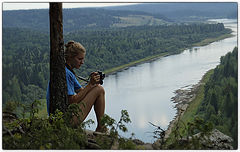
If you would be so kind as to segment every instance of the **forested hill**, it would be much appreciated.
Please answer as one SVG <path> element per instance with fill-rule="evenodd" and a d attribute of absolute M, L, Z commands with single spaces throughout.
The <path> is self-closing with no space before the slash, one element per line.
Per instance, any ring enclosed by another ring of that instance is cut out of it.
<path fill-rule="evenodd" d="M 83 29 L 109 28 L 124 27 L 132 26 L 155 25 L 166 25 L 175 24 L 180 22 L 182 23 L 187 21 L 196 22 L 202 21 L 207 19 L 218 18 L 237 18 L 237 3 L 146 3 L 142 4 L 125 6 L 112 7 L 94 8 L 83 8 L 63 9 L 63 23 L 64 33 L 72 32 L 73 31 Z M 20 10 L 2 11 L 2 23 L 5 28 L 9 27 L 28 28 L 36 30 L 48 32 L 49 30 L 49 9 L 35 9 L 33 10 Z"/>
<path fill-rule="evenodd" d="M 198 110 L 197 114 L 205 119 L 203 120 L 210 122 L 214 124 L 214 128 L 216 128 L 222 132 L 232 137 L 234 141 L 233 145 L 236 150 L 238 142 L 238 48 L 234 48 L 233 52 L 229 53 L 220 59 L 221 63 L 214 70 L 214 72 L 209 81 L 205 84 L 205 88 L 204 99 L 201 105 Z"/>
<path fill-rule="evenodd" d="M 195 20 L 195 21 L 209 18 L 237 18 L 237 11 L 238 13 L 237 7 L 238 7 L 237 3 L 230 2 L 220 3 L 217 2 L 213 3 L 193 2 L 189 3 L 185 3 L 181 2 L 183 3 L 145 3 L 136 5 L 120 6 L 111 7 L 107 7 L 104 9 L 123 10 L 130 10 L 139 11 L 139 10 L 155 14 L 161 14 L 175 21 L 180 21 L 180 22 L 184 21 L 188 21 Z"/>
<path fill-rule="evenodd" d="M 182 49 L 190 47 L 195 43 L 199 42 L 207 38 L 217 37 L 223 34 L 229 33 L 232 31 L 224 28 L 224 24 L 206 24 L 184 25 L 160 26 L 144 26 L 120 28 L 105 30 L 82 30 L 67 34 L 64 35 L 64 41 L 73 40 L 81 42 L 85 46 L 87 53 L 85 63 L 78 72 L 76 73 L 86 77 L 90 72 L 98 70 L 102 70 L 102 71 L 148 57 L 153 57 L 162 54 L 173 54 L 181 52 Z M 25 103 L 30 103 L 37 99 L 45 99 L 47 85 L 49 78 L 49 35 L 45 33 L 39 32 L 34 30 L 14 28 L 3 28 L 3 52 L 2 56 L 3 60 L 2 65 L 3 63 L 3 104 L 9 101 L 19 101 Z"/>
<path fill-rule="evenodd" d="M 145 12 L 137 11 L 118 11 L 93 8 L 74 8 L 72 9 L 63 9 L 63 23 L 64 33 L 77 30 L 84 29 L 89 29 L 117 27 L 135 26 L 148 25 L 157 25 L 170 24 L 172 21 L 160 14 L 153 14 Z M 49 9 L 36 9 L 34 10 L 23 10 L 3 11 L 3 27 L 7 28 L 8 27 L 28 28 L 41 31 L 49 31 Z"/>

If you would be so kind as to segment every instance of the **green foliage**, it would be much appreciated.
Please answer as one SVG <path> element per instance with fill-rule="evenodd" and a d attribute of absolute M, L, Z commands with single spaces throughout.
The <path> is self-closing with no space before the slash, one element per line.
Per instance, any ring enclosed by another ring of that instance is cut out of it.
<path fill-rule="evenodd" d="M 233 48 L 235 49 L 221 58 L 221 63 L 215 69 L 211 70 L 212 72 L 205 75 L 205 79 L 200 83 L 204 83 L 197 92 L 196 98 L 191 102 L 187 110 L 184 114 L 180 119 L 180 122 L 177 127 L 175 131 L 176 132 L 174 137 L 170 136 L 170 137 L 175 138 L 179 138 L 189 136 L 191 132 L 187 131 L 188 125 L 192 126 L 192 118 L 196 116 L 201 118 L 205 124 L 209 124 L 204 128 L 215 128 L 227 135 L 233 138 L 233 148 L 237 148 L 238 136 L 237 138 L 238 132 L 237 128 L 238 124 L 238 108 L 237 110 L 238 101 L 237 97 L 238 97 L 238 79 L 237 75 L 238 73 L 238 61 L 237 63 L 238 52 L 237 48 Z M 192 131 L 191 135 L 192 134 L 199 132 L 199 128 Z M 204 88 L 202 91 L 202 86 Z M 228 68 L 227 70 L 226 65 Z M 186 124 L 182 123 L 185 122 Z"/>
<path fill-rule="evenodd" d="M 159 141 L 160 142 L 160 146 L 159 149 L 163 149 L 163 145 L 164 147 L 166 143 L 164 137 L 165 139 L 165 130 L 161 128 L 161 127 L 154 124 L 150 122 L 149 122 L 151 125 L 155 127 L 155 129 L 153 133 L 155 135 L 153 137 Z"/>
<path fill-rule="evenodd" d="M 121 112 L 121 116 L 119 121 L 117 122 L 113 119 L 107 115 L 105 114 L 101 121 L 101 123 L 104 127 L 104 125 L 109 127 L 112 132 L 117 135 L 118 133 L 118 129 L 123 132 L 127 132 L 128 131 L 124 123 L 131 123 L 131 120 L 130 120 L 128 112 L 126 110 L 122 110 Z"/>
<path fill-rule="evenodd" d="M 237 146 L 237 134 L 238 130 L 236 126 L 237 126 L 238 122 L 238 69 L 238 48 L 234 48 L 234 50 L 221 58 L 221 63 L 215 68 L 212 76 L 205 86 L 204 100 L 203 100 L 201 105 L 198 110 L 197 114 L 203 118 L 205 122 L 212 122 L 216 128 L 217 128 L 222 132 L 230 136 L 234 139 L 233 145 L 235 149 Z"/>
<path fill-rule="evenodd" d="M 203 145 L 202 142 L 203 138 L 205 140 L 207 139 L 204 137 L 208 137 L 213 128 L 213 124 L 209 122 L 207 123 L 203 122 L 205 121 L 199 117 L 195 117 L 194 121 L 192 122 L 187 123 L 187 125 L 185 124 L 181 125 L 185 127 L 185 129 L 180 132 L 179 129 L 180 122 L 182 123 L 184 122 L 179 121 L 177 122 L 176 127 L 173 131 L 174 137 L 169 138 L 167 142 L 160 146 L 164 149 L 187 149 L 187 150 L 191 149 L 195 149 L 199 150 L 202 149 L 206 149 L 206 145 Z M 200 133 L 200 135 L 198 136 L 194 136 L 198 133 Z M 212 144 L 209 142 L 204 142 L 207 143 L 210 145 Z"/>
<path fill-rule="evenodd" d="M 16 110 L 17 106 L 16 102 L 12 101 L 8 101 L 10 102 L 7 102 L 3 108 L 3 111 L 6 112 L 14 112 Z"/>
<path fill-rule="evenodd" d="M 41 99 L 45 98 L 46 94 L 46 89 L 49 77 L 49 41 L 48 35 L 43 33 L 29 30 L 25 29 L 4 29 L 3 32 L 3 79 L 3 104 L 9 101 L 18 101 L 25 104 L 30 103 L 35 100 Z"/>
<path fill-rule="evenodd" d="M 132 140 L 124 138 L 119 138 L 119 149 L 122 150 L 126 149 L 129 150 L 135 150 L 137 148 L 136 145 L 137 144 L 134 144 Z"/>
<path fill-rule="evenodd" d="M 30 117 L 18 119 L 13 122 L 4 124 L 8 129 L 13 129 L 19 127 L 23 128 L 23 133 L 16 132 L 11 136 L 7 135 L 3 136 L 3 149 L 84 149 L 86 145 L 86 135 L 83 130 L 81 126 L 72 128 L 70 121 L 67 117 L 64 117 L 64 115 L 60 110 L 56 110 L 55 114 L 51 114 L 47 119 L 39 118 L 35 115 L 38 111 L 38 106 L 39 102 L 33 102 L 31 105 Z"/>
<path fill-rule="evenodd" d="M 106 136 L 101 136 L 98 138 L 97 139 L 97 143 L 104 149 L 110 149 L 114 144 L 118 143 L 119 149 L 136 149 L 136 145 L 133 143 L 131 139 L 127 139 L 119 135 L 118 130 L 119 130 L 125 133 L 126 132 L 128 131 L 126 125 L 125 126 L 125 122 L 126 124 L 131 122 L 128 112 L 126 110 L 122 110 L 120 119 L 118 122 L 109 116 L 105 114 L 103 118 L 101 120 L 101 124 L 104 126 L 108 127 L 110 132 L 109 133 L 110 138 Z"/>
<path fill-rule="evenodd" d="M 26 109 L 30 109 L 29 112 L 30 113 L 29 117 L 24 117 L 10 122 L 6 122 L 3 124 L 10 134 L 3 134 L 3 149 L 67 149 L 87 149 L 87 136 L 84 129 L 95 122 L 91 119 L 82 123 L 81 125 L 75 125 L 72 121 L 73 115 L 80 119 L 79 111 L 81 112 L 80 106 L 76 104 L 70 104 L 66 113 L 64 115 L 61 111 L 57 110 L 47 118 L 40 118 L 36 115 L 38 114 L 40 101 L 35 101 L 27 107 L 21 109 L 26 112 Z M 125 124 L 131 122 L 127 111 L 122 109 L 120 120 L 117 122 L 113 119 L 107 115 L 104 116 L 101 123 L 107 127 L 111 128 L 109 135 L 102 135 L 96 137 L 96 141 L 101 149 L 111 149 L 114 144 L 118 143 L 118 149 L 136 149 L 136 145 L 132 141 L 131 139 L 127 139 L 119 136 L 118 134 L 118 130 L 125 132 L 127 131 Z M 21 128 L 19 132 L 18 128 Z M 9 106 L 12 107 L 12 105 Z"/>
<path fill-rule="evenodd" d="M 238 82 L 237 71 L 238 61 L 237 63 L 238 52 L 237 48 L 233 48 L 235 49 L 221 58 L 221 63 L 214 69 L 212 71 L 207 81 L 202 82 L 204 85 L 203 93 L 196 94 L 204 97 L 198 97 L 198 99 L 193 99 L 201 104 L 191 103 L 190 102 L 190 106 L 183 116 L 184 118 L 186 113 L 188 113 L 188 120 L 180 118 L 173 132 L 175 134 L 169 138 L 173 141 L 167 141 L 171 143 L 174 149 L 204 149 L 200 143 L 199 145 L 199 139 L 191 136 L 199 132 L 208 135 L 208 130 L 215 128 L 227 135 L 233 138 L 233 147 L 236 148 L 238 140 L 237 139 L 238 131 L 237 127 L 238 121 L 237 104 L 238 106 Z M 194 146 L 190 145 L 187 137 L 191 137 L 192 141 L 194 141 Z M 185 139 L 185 146 L 183 143 L 179 143 L 179 139 Z M 195 117 L 193 122 L 189 117 Z M 197 110 L 192 107 L 195 106 Z M 201 103 L 199 102 L 201 99 Z"/>
<path fill-rule="evenodd" d="M 133 15 L 144 17 L 144 16 L 148 16 L 155 19 L 155 20 L 160 19 L 166 22 L 168 19 L 162 15 L 146 13 L 147 12 L 133 11 L 125 11 L 127 10 L 122 11 L 118 10 L 119 11 L 108 10 L 96 8 L 75 8 L 71 9 L 63 9 L 63 21 L 64 25 L 62 30 L 67 33 L 81 29 L 89 29 L 104 28 L 108 28 L 123 22 L 122 17 L 128 18 Z M 22 27 L 29 28 L 35 30 L 39 30 L 47 32 L 49 31 L 49 18 L 48 9 L 42 9 L 40 10 L 27 10 L 7 11 L 3 11 L 3 27 Z"/>

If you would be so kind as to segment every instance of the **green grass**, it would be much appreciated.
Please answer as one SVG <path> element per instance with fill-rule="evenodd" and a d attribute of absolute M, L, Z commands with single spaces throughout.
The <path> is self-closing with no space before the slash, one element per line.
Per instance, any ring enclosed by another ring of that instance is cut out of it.
<path fill-rule="evenodd" d="M 208 38 L 203 40 L 203 41 L 196 43 L 193 44 L 193 46 L 203 46 L 207 45 L 216 41 L 222 40 L 226 38 L 232 37 L 234 35 L 230 34 L 225 34 L 218 37 L 214 38 Z"/>
<path fill-rule="evenodd" d="M 41 104 L 38 112 L 36 115 L 37 116 L 40 118 L 47 118 L 48 114 L 47 112 L 47 108 L 46 99 L 40 99 Z"/>
<path fill-rule="evenodd" d="M 152 17 L 154 16 L 140 15 L 131 15 L 123 17 L 118 17 L 116 18 L 120 19 L 120 23 L 116 23 L 111 26 L 116 27 L 120 27 L 135 26 L 152 25 L 162 25 L 169 24 L 169 23 L 163 20 L 156 18 Z"/>
<path fill-rule="evenodd" d="M 204 88 L 205 84 L 209 79 L 210 77 L 213 73 L 213 69 L 209 71 L 205 74 L 200 82 L 201 83 L 202 83 L 197 91 L 195 99 L 190 103 L 187 109 L 183 115 L 180 119 L 180 120 L 186 124 L 188 123 L 186 122 L 190 122 L 193 121 L 195 115 L 201 103 L 204 98 Z"/>

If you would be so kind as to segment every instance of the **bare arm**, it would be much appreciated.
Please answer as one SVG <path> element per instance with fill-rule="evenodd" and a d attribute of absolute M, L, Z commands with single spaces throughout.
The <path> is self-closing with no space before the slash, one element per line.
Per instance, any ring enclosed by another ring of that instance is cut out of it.
<path fill-rule="evenodd" d="M 91 89 L 98 85 L 100 78 L 100 76 L 95 72 L 91 74 L 91 78 L 90 81 L 85 88 L 81 88 L 78 90 L 76 91 L 79 92 L 75 95 L 68 96 L 68 100 L 70 104 L 74 103 L 78 103 L 82 100 L 84 99 L 84 98 L 90 90 L 93 90 Z"/>

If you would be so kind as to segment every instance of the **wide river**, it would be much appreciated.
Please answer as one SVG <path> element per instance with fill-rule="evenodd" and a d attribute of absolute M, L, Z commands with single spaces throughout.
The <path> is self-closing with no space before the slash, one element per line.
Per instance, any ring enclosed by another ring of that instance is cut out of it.
<path fill-rule="evenodd" d="M 155 128 L 149 122 L 159 126 L 164 129 L 167 129 L 170 121 L 175 117 L 176 113 L 175 104 L 170 99 L 175 96 L 174 91 L 185 86 L 197 84 L 202 77 L 207 71 L 216 67 L 220 62 L 220 57 L 233 50 L 236 45 L 237 47 L 237 20 L 222 19 L 220 20 L 213 20 L 215 21 L 224 23 L 225 27 L 230 28 L 233 30 L 234 37 L 229 38 L 209 44 L 208 46 L 196 47 L 186 50 L 182 54 L 173 55 L 157 59 L 157 60 L 141 64 L 116 73 L 112 75 L 107 76 L 104 81 L 104 86 L 106 94 L 106 114 L 107 114 L 118 122 L 121 114 L 121 110 L 127 110 L 130 116 L 132 122 L 127 125 L 128 132 L 123 134 L 120 130 L 120 135 L 129 138 L 133 132 L 135 137 L 145 142 L 149 142 L 151 143 L 155 141 L 153 137 L 153 132 Z M 94 111 L 92 110 L 86 120 L 92 119 L 96 122 Z M 94 124 L 90 129 L 96 129 Z"/>

